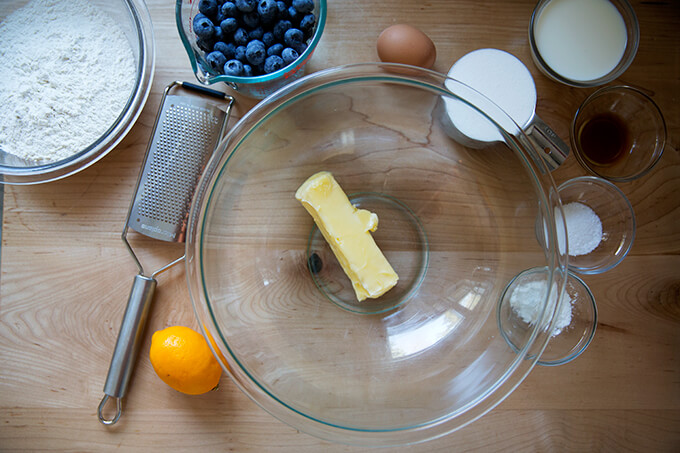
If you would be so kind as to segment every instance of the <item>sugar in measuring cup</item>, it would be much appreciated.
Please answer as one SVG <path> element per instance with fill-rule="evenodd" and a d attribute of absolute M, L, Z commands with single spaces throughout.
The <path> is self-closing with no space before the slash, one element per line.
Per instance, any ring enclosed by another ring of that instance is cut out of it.
<path fill-rule="evenodd" d="M 569 148 L 551 128 L 536 115 L 537 92 L 533 79 L 528 69 L 518 58 L 507 52 L 497 49 L 487 48 L 470 52 L 457 61 L 451 68 L 448 74 L 450 78 L 463 83 L 489 99 L 508 114 L 537 146 L 549 169 L 555 169 L 565 160 L 569 153 Z M 502 140 L 498 127 L 469 104 L 454 97 L 444 97 L 441 118 L 442 127 L 450 137 L 466 147 L 481 149 Z M 447 88 L 454 91 L 455 83 L 446 83 Z"/>

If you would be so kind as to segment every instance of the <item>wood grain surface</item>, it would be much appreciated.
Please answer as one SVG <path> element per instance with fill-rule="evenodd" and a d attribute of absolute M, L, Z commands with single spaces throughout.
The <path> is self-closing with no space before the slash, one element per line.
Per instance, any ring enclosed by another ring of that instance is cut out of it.
<path fill-rule="evenodd" d="M 112 428 L 98 423 L 96 411 L 129 289 L 137 270 L 119 238 L 163 89 L 171 80 L 194 80 L 174 23 L 174 3 L 170 0 L 149 0 L 156 40 L 156 71 L 151 95 L 138 122 L 118 147 L 99 163 L 68 179 L 39 186 L 3 186 L 0 284 L 0 451 L 205 451 L 356 452 L 364 449 L 327 443 L 284 425 L 254 404 L 224 375 L 218 391 L 195 397 L 182 396 L 160 382 L 147 359 L 151 332 L 176 323 L 198 328 L 191 306 L 183 268 L 178 266 L 159 277 L 159 285 L 122 420 Z M 638 86 L 651 94 L 666 116 L 669 139 L 661 161 L 650 174 L 634 182 L 619 185 L 635 208 L 638 232 L 630 254 L 621 265 L 604 274 L 584 277 L 598 301 L 599 319 L 596 337 L 586 352 L 574 362 L 558 367 L 537 367 L 514 393 L 486 416 L 453 434 L 417 446 L 391 449 L 399 451 L 680 451 L 680 116 L 680 4 L 676 0 L 632 2 L 641 24 L 641 42 L 635 62 L 617 82 Z M 409 23 L 422 29 L 434 40 L 438 53 L 434 69 L 445 73 L 454 61 L 473 49 L 493 47 L 512 52 L 531 69 L 538 91 L 537 114 L 567 139 L 572 114 L 593 89 L 569 88 L 546 79 L 532 64 L 526 31 L 535 2 L 527 0 L 397 0 L 389 1 L 329 0 L 327 29 L 309 65 L 310 72 L 346 63 L 376 61 L 375 40 L 382 29 L 393 23 Z M 139 244 L 141 259 L 152 269 L 183 253 L 181 248 L 150 240 Z M 556 183 L 585 174 L 572 155 L 553 175 Z M 256 101 L 237 97 L 235 119 L 243 115 Z"/>

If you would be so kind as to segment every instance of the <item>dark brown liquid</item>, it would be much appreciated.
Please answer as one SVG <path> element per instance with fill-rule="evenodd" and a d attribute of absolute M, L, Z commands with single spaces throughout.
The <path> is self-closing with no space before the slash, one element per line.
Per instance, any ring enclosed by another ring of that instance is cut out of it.
<path fill-rule="evenodd" d="M 591 117 L 581 128 L 578 140 L 582 151 L 586 159 L 597 165 L 609 165 L 613 164 L 624 156 L 630 147 L 629 131 L 623 120 L 617 115 L 610 113 L 602 113 Z"/>

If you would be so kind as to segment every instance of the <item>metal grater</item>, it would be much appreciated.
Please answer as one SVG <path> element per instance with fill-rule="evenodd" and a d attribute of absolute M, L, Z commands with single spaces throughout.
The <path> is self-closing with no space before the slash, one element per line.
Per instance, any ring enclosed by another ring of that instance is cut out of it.
<path fill-rule="evenodd" d="M 183 242 L 186 228 L 186 221 L 192 196 L 201 173 L 223 133 L 226 112 L 203 99 L 184 96 L 168 95 L 165 99 L 151 144 L 127 224 L 131 228 L 140 233 L 153 238 L 173 242 Z"/>
<path fill-rule="evenodd" d="M 224 93 L 189 83 L 176 81 L 166 87 L 156 119 L 153 132 L 123 230 L 122 238 L 139 269 L 132 286 L 104 388 L 104 395 L 98 407 L 98 415 L 100 422 L 106 425 L 116 424 L 122 413 L 122 399 L 126 393 L 156 285 L 156 276 L 183 260 L 184 255 L 147 276 L 141 263 L 127 240 L 128 227 L 148 237 L 171 242 L 184 242 L 190 204 L 201 174 L 223 134 L 234 99 Z M 180 86 L 188 90 L 206 95 L 224 101 L 228 101 L 224 109 L 203 97 L 169 94 L 170 90 Z M 116 401 L 116 410 L 112 418 L 106 418 L 103 414 L 105 406 L 110 397 Z"/>

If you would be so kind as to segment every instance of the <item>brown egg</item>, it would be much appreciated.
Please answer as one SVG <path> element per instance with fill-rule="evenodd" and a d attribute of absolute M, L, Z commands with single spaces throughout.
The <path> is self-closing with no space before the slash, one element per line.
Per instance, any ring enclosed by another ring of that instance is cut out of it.
<path fill-rule="evenodd" d="M 425 68 L 431 68 L 435 62 L 436 56 L 436 49 L 434 44 L 430 38 L 420 30 L 409 25 L 403 24 L 397 24 L 389 27 L 382 31 L 377 40 L 377 50 L 380 60 L 384 62 L 408 64 Z"/>

